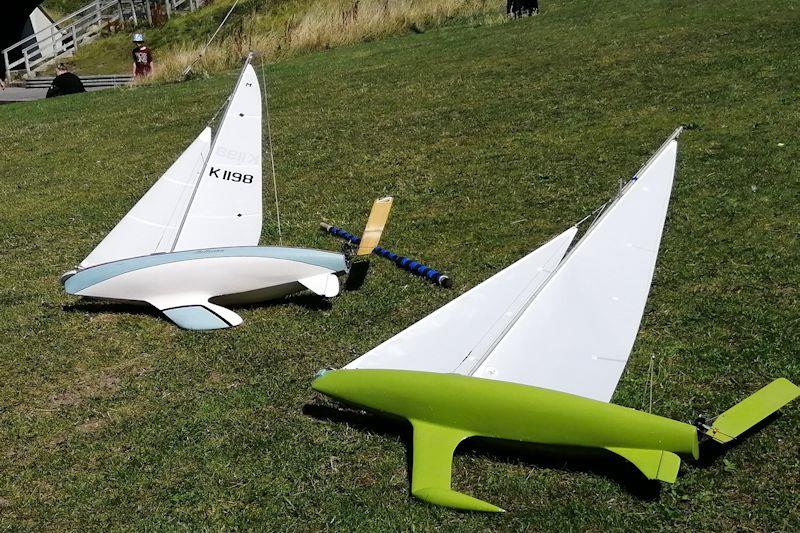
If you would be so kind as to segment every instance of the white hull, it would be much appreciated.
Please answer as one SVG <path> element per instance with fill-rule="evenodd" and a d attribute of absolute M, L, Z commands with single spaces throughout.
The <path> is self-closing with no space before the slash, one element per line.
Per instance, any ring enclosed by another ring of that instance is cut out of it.
<path fill-rule="evenodd" d="M 83 270 L 66 281 L 66 291 L 79 296 L 129 302 L 145 302 L 159 309 L 180 326 L 189 329 L 214 329 L 239 325 L 243 321 L 237 314 L 219 305 L 249 304 L 278 298 L 307 289 L 325 297 L 335 297 L 339 291 L 337 274 L 345 272 L 344 258 L 340 254 L 296 249 L 251 247 L 163 254 L 114 262 Z M 301 260 L 284 257 L 266 257 L 267 254 L 289 256 L 298 255 Z"/>

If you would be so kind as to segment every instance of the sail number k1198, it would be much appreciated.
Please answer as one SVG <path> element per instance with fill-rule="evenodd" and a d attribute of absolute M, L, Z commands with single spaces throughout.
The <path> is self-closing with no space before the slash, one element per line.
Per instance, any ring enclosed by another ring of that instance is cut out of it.
<path fill-rule="evenodd" d="M 233 172 L 219 168 L 210 167 L 209 175 L 220 179 L 249 184 L 253 182 L 253 175 L 249 174 L 243 174 L 239 172 Z"/>

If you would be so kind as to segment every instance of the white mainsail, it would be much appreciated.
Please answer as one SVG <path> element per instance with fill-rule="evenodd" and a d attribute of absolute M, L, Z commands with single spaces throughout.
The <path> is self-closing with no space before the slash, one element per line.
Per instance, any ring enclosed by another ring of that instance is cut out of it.
<path fill-rule="evenodd" d="M 501 331 L 508 322 L 540 287 L 563 257 L 577 230 L 571 228 L 508 267 L 450 302 L 436 311 L 349 364 L 345 368 L 376 368 L 441 372 L 455 372 L 463 363 L 471 361 L 471 353 L 495 332 Z"/>
<path fill-rule="evenodd" d="M 262 227 L 262 112 L 261 92 L 256 73 L 249 63 L 243 69 L 214 139 L 208 159 L 177 238 L 174 243 L 174 251 L 227 246 L 249 246 L 258 244 Z"/>
<path fill-rule="evenodd" d="M 85 268 L 95 265 L 127 258 L 169 251 L 175 239 L 178 228 L 184 216 L 192 193 L 209 152 L 211 140 L 211 130 L 207 127 L 172 165 L 86 258 L 80 264 L 80 268 Z"/>
<path fill-rule="evenodd" d="M 618 383 L 635 341 L 652 280 L 675 172 L 679 128 L 633 178 L 574 247 L 564 255 L 577 229 L 572 228 L 514 264 L 349 364 L 345 368 L 381 368 L 457 373 L 551 389 L 609 402 Z"/>

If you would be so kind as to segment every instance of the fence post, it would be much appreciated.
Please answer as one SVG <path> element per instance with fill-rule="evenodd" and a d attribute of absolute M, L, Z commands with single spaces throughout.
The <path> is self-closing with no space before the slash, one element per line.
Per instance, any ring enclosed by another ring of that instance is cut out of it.
<path fill-rule="evenodd" d="M 129 0 L 129 3 L 131 10 L 133 22 L 134 27 L 138 26 L 138 19 L 136 9 L 136 7 L 133 0 Z"/>
<path fill-rule="evenodd" d="M 74 53 L 77 49 L 77 41 L 76 26 L 74 23 L 71 27 L 72 39 L 72 49 Z"/>
<path fill-rule="evenodd" d="M 30 67 L 30 62 L 28 52 L 26 47 L 23 51 L 24 62 L 26 70 L 26 72 L 29 76 L 31 72 Z"/>
<path fill-rule="evenodd" d="M 165 3 L 166 11 L 168 19 L 171 18 L 171 0 L 165 0 Z"/>
<path fill-rule="evenodd" d="M 144 0 L 146 15 L 150 26 L 154 25 L 153 24 L 153 21 L 151 9 L 150 0 Z"/>
<path fill-rule="evenodd" d="M 9 66 L 9 62 L 8 51 L 4 49 L 3 54 L 4 58 L 5 72 L 6 82 L 10 83 L 11 81 L 11 70 Z"/>
<path fill-rule="evenodd" d="M 54 58 L 57 54 L 56 47 L 56 34 L 55 27 L 51 27 L 50 36 L 50 42 L 51 54 Z"/>

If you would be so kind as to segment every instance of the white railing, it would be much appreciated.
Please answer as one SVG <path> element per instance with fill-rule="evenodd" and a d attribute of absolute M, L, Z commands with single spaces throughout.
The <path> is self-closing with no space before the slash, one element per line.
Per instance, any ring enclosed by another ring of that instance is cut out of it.
<path fill-rule="evenodd" d="M 132 22 L 133 26 L 137 26 L 141 17 L 152 24 L 151 2 L 164 5 L 167 16 L 171 17 L 174 12 L 180 10 L 194 11 L 206 2 L 202 0 L 94 0 L 89 4 L 43 29 L 2 50 L 2 56 L 5 66 L 7 81 L 11 81 L 12 70 L 24 70 L 28 77 L 38 69 L 65 54 L 75 52 L 79 46 L 92 41 L 107 27 L 114 22 Z"/>

